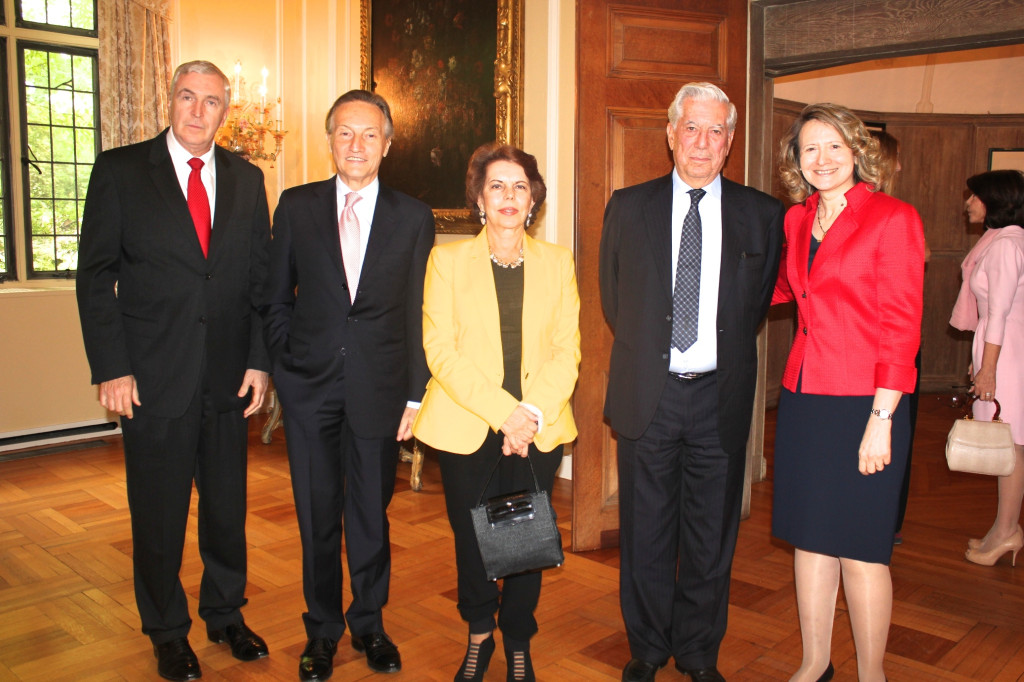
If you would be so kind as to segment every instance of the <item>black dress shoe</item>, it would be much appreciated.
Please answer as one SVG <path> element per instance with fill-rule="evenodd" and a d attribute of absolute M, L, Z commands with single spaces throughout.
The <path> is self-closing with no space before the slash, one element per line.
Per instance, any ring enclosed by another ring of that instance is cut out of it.
<path fill-rule="evenodd" d="M 308 640 L 307 644 L 300 658 L 299 671 L 299 679 L 305 681 L 323 681 L 329 679 L 333 672 L 333 658 L 337 648 L 337 642 L 326 638 L 313 638 Z"/>
<path fill-rule="evenodd" d="M 682 668 L 677 665 L 677 669 L 684 674 L 690 676 L 692 682 L 725 682 L 725 679 L 715 667 L 696 669 L 686 669 Z"/>
<path fill-rule="evenodd" d="M 220 630 L 207 630 L 209 640 L 216 643 L 228 643 L 235 658 L 244 661 L 252 661 L 269 655 L 268 648 L 264 640 L 253 632 L 243 621 L 236 624 L 231 624 Z"/>
<path fill-rule="evenodd" d="M 833 679 L 835 670 L 832 662 L 830 661 L 826 669 L 818 679 L 817 682 L 829 682 Z"/>
<path fill-rule="evenodd" d="M 186 637 L 181 637 L 170 641 L 159 644 L 154 644 L 154 653 L 158 661 L 158 671 L 161 677 L 177 682 L 199 679 L 202 675 L 198 660 Z"/>
<path fill-rule="evenodd" d="M 622 682 L 653 682 L 657 671 L 665 665 L 665 663 L 656 664 L 634 658 L 630 660 L 623 670 L 622 678 Z"/>
<path fill-rule="evenodd" d="M 401 671 L 401 659 L 397 648 L 388 636 L 382 632 L 378 632 L 365 635 L 357 636 L 353 635 L 351 639 L 352 645 L 356 651 L 365 652 L 368 666 L 376 672 L 391 673 Z"/>

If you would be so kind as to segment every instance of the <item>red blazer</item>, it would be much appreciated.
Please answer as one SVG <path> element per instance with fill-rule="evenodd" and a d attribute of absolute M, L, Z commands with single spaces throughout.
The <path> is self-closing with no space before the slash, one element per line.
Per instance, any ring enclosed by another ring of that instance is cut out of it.
<path fill-rule="evenodd" d="M 924 239 L 921 219 L 913 207 L 861 182 L 846 193 L 848 204 L 830 228 L 815 257 L 810 274 L 807 267 L 812 228 L 819 200 L 818 192 L 788 210 L 784 225 L 786 245 L 772 303 L 796 300 L 798 311 L 798 327 L 783 375 L 783 386 L 795 392 L 802 372 L 801 392 L 830 395 L 873 395 L 877 387 L 912 392 L 916 381 L 915 357 L 919 347 L 923 297 Z"/>

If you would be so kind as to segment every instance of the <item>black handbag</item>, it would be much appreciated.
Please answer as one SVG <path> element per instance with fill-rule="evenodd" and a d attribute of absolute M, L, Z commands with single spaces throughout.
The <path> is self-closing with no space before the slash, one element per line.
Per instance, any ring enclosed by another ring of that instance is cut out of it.
<path fill-rule="evenodd" d="M 499 455 L 475 507 L 470 509 L 475 533 L 488 580 L 494 581 L 507 576 L 561 565 L 564 561 L 561 537 L 556 524 L 556 517 L 547 492 L 541 489 L 531 460 L 527 457 L 534 480 L 534 491 L 525 490 L 493 497 L 483 503 L 483 496 L 501 460 Z"/>

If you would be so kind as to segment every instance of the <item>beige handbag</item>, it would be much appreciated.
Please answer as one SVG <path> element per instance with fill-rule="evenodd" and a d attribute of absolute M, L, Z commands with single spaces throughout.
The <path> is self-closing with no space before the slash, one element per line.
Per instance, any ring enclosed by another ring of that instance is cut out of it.
<path fill-rule="evenodd" d="M 991 421 L 977 421 L 968 416 L 956 420 L 949 432 L 946 447 L 946 458 L 950 470 L 971 473 L 1000 476 L 1006 476 L 1013 472 L 1016 458 L 1010 424 L 1003 422 L 999 419 L 1000 407 L 996 400 L 996 411 Z"/>

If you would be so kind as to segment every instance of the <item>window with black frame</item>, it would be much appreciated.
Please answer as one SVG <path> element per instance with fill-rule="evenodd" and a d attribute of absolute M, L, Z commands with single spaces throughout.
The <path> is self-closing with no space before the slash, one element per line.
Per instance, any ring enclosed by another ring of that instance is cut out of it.
<path fill-rule="evenodd" d="M 15 79 L 18 101 L 4 104 L 0 117 L 9 130 L 14 149 L 0 149 L 3 159 L 0 186 L 3 202 L 0 231 L 3 248 L 0 266 L 6 279 L 73 278 L 77 263 L 78 243 L 84 202 L 93 162 L 100 149 L 98 49 L 96 0 L 14 0 L 14 17 L 0 18 L 0 38 L 15 45 L 13 51 L 3 50 L 3 57 L 12 54 L 15 64 L 3 64 L 3 77 Z"/>

